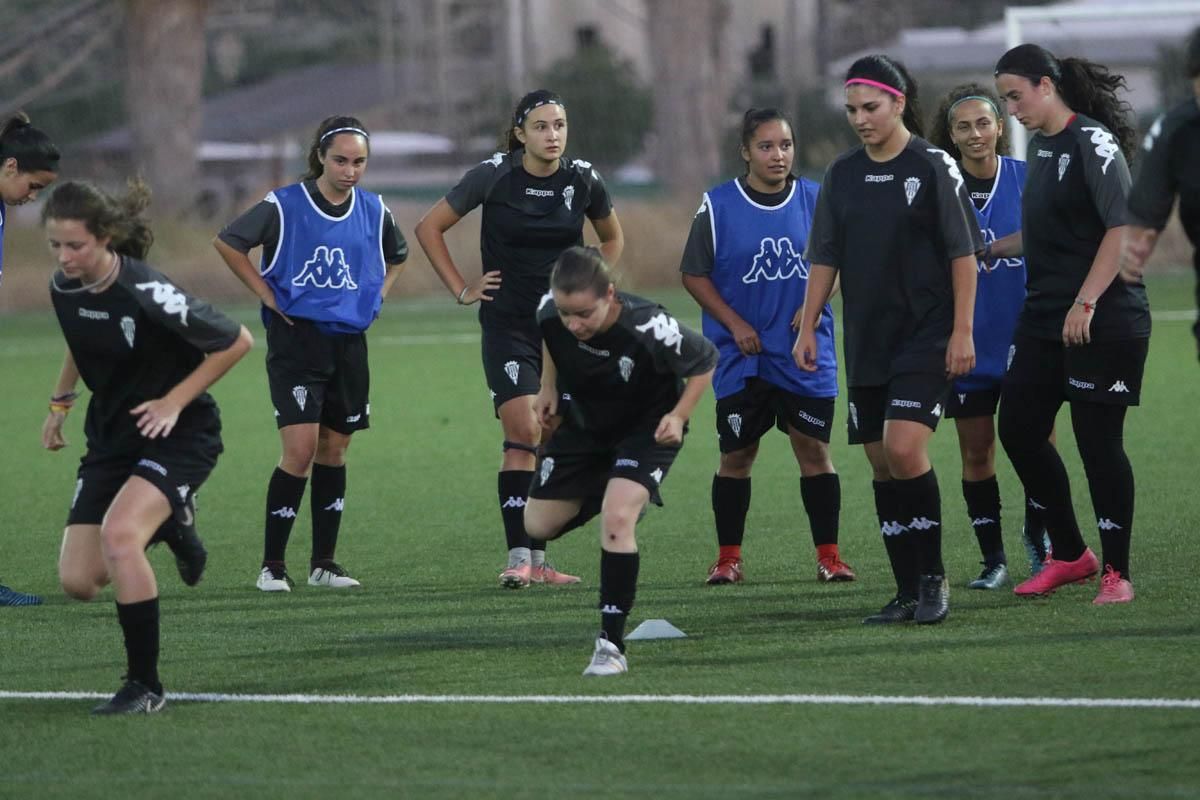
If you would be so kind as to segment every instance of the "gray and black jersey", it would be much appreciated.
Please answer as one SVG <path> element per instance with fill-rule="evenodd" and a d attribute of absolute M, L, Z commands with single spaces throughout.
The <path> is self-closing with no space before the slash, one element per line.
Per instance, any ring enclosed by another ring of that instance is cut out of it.
<path fill-rule="evenodd" d="M 1026 181 L 1023 193 L 1022 218 L 1023 247 L 1027 266 L 1027 296 L 1016 333 L 1042 339 L 1061 340 L 1065 317 L 1074 303 L 1108 229 L 1129 224 L 1127 201 L 1131 183 L 1129 169 L 1115 136 L 1098 121 L 1083 115 L 1075 115 L 1061 132 L 1050 137 L 1038 132 L 1028 143 Z M 1150 314 L 1144 284 L 1130 284 L 1118 279 L 1099 297 L 1090 328 L 1090 340 L 1098 342 L 1150 336 Z"/>
<path fill-rule="evenodd" d="M 161 398 L 191 373 L 208 354 L 228 349 L 238 337 L 240 326 L 203 301 L 190 296 L 161 273 L 137 259 L 123 257 L 115 281 L 101 292 L 62 293 L 80 288 L 79 280 L 67 280 L 59 272 L 52 278 L 51 297 L 64 337 L 83 381 L 92 394 L 84 424 L 89 450 L 113 452 L 140 448 L 144 441 L 129 410 L 146 401 Z M 174 430 L 181 432 L 209 426 L 217 408 L 212 396 L 204 392 L 183 410 Z"/>
<path fill-rule="evenodd" d="M 583 243 L 583 219 L 599 220 L 609 217 L 613 208 L 604 181 L 587 161 L 562 158 L 558 170 L 546 177 L 531 176 L 522 166 L 523 149 L 507 154 L 499 153 L 468 171 L 444 198 L 452 210 L 461 217 L 482 205 L 481 248 L 483 271 L 500 271 L 502 280 L 491 301 L 480 304 L 480 322 L 503 325 L 513 323 L 529 326 L 549 285 L 549 275 L 557 258 L 566 249 Z"/>
<path fill-rule="evenodd" d="M 882 386 L 901 373 L 944 373 L 945 352 L 954 324 L 954 296 L 950 263 L 955 258 L 971 255 L 983 249 L 981 236 L 958 164 L 946 153 L 916 135 L 897 156 L 886 162 L 874 162 L 860 146 L 838 157 L 827 170 L 818 197 L 805 256 L 812 264 L 837 268 L 844 300 L 842 318 L 848 386 Z"/>
<path fill-rule="evenodd" d="M 564 424 L 600 437 L 621 437 L 640 430 L 654 430 L 663 416 L 674 408 L 682 394 L 685 378 L 706 373 L 716 366 L 718 354 L 713 344 L 697 332 L 679 324 L 660 304 L 619 291 L 620 314 L 611 328 L 585 341 L 578 339 L 564 326 L 552 297 L 547 295 L 536 315 L 543 339 L 556 368 L 559 391 L 571 395 L 570 409 Z"/>
<path fill-rule="evenodd" d="M 1159 230 L 1165 227 L 1177 193 L 1180 199 L 1180 215 L 1183 226 L 1194 246 L 1200 248 L 1200 99 L 1192 97 L 1154 121 L 1142 144 L 1143 152 L 1138 163 L 1137 176 L 1127 200 L 1132 221 Z"/>

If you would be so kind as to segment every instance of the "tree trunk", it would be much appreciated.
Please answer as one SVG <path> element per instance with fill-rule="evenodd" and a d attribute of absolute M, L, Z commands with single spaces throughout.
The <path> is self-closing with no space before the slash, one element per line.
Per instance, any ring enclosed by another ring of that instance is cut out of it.
<path fill-rule="evenodd" d="M 659 182 L 673 194 L 696 198 L 720 172 L 720 151 L 728 110 L 730 76 L 720 71 L 725 25 L 729 11 L 728 0 L 647 0 L 647 21 L 654 73 L 654 166 Z"/>
<path fill-rule="evenodd" d="M 202 118 L 202 87 L 206 60 L 205 37 L 205 18 L 208 11 L 208 0 L 126 0 L 127 66 L 125 92 L 132 136 L 132 161 L 154 191 L 154 209 L 161 214 L 174 216 L 190 210 L 196 196 L 198 171 L 196 153 Z"/>

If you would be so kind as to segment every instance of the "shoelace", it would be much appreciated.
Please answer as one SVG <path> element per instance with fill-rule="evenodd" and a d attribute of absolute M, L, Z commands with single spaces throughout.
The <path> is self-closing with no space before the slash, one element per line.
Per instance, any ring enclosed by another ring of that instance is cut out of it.
<path fill-rule="evenodd" d="M 1101 578 L 1101 585 L 1102 591 L 1113 591 L 1118 587 L 1122 579 L 1120 573 L 1115 571 L 1111 565 L 1106 565 L 1105 571 Z"/>

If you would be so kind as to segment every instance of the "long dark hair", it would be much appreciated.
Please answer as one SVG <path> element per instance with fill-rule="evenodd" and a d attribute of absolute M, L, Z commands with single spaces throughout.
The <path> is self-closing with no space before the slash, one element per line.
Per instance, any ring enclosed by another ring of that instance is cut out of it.
<path fill-rule="evenodd" d="M 954 107 L 958 102 L 971 98 L 982 98 L 990 104 L 995 114 L 997 124 L 1001 129 L 995 145 L 996 153 L 1002 155 L 1008 155 L 1010 151 L 1008 133 L 1003 116 L 1000 111 L 1000 102 L 994 90 L 977 83 L 969 83 L 954 87 L 943 98 L 932 119 L 929 142 L 949 153 L 957 160 L 962 160 L 961 152 L 953 140 L 951 114 Z"/>
<path fill-rule="evenodd" d="M 794 128 L 791 122 L 783 112 L 773 107 L 765 108 L 751 108 L 745 112 L 742 122 L 740 141 L 743 149 L 749 150 L 758 127 L 767 122 L 778 121 L 786 125 L 795 137 Z M 747 161 L 747 173 L 750 168 Z M 788 180 L 794 177 L 788 174 Z"/>
<path fill-rule="evenodd" d="M 890 87 L 905 96 L 906 104 L 902 119 L 908 131 L 918 136 L 924 137 L 924 130 L 918 105 L 918 85 L 901 62 L 885 55 L 877 54 L 862 57 L 852 64 L 845 75 L 845 80 L 862 79 L 878 82 Z"/>
<path fill-rule="evenodd" d="M 505 152 L 511 153 L 524 147 L 516 135 L 516 128 L 522 128 L 529 113 L 535 108 L 550 103 L 558 105 L 565 110 L 565 105 L 558 94 L 546 89 L 539 89 L 528 93 L 517 102 L 510 122 L 506 129 L 503 137 Z"/>
<path fill-rule="evenodd" d="M 81 221 L 90 233 L 98 238 L 111 237 L 110 247 L 116 252 L 133 258 L 144 259 L 152 246 L 154 237 L 144 215 L 151 198 L 150 190 L 140 178 L 129 180 L 125 194 L 119 198 L 112 197 L 91 183 L 80 181 L 67 181 L 57 186 L 42 208 L 41 218 L 43 226 L 48 219 Z"/>
<path fill-rule="evenodd" d="M 347 129 L 344 133 L 356 133 L 363 136 L 367 143 L 369 156 L 369 133 L 364 124 L 355 117 L 338 115 L 325 118 L 317 128 L 308 152 L 307 160 L 308 172 L 302 176 L 300 180 L 315 180 L 323 174 L 324 167 L 320 159 L 325 154 L 337 135 L 343 133 L 338 129 Z M 334 131 L 339 131 L 332 135 L 328 135 Z"/>
<path fill-rule="evenodd" d="M 1132 110 L 1129 104 L 1118 96 L 1117 89 L 1128 89 L 1124 76 L 1110 71 L 1106 66 L 1083 59 L 1070 57 L 1060 60 L 1047 50 L 1035 44 L 1022 44 L 1007 51 L 996 64 L 995 75 L 1010 74 L 1021 76 L 1036 85 L 1044 77 L 1049 77 L 1066 106 L 1073 111 L 1095 119 L 1114 134 L 1126 159 L 1130 159 L 1136 146 L 1136 132 L 1131 121 Z"/>
<path fill-rule="evenodd" d="M 550 278 L 550 288 L 566 294 L 570 294 L 589 289 L 598 297 L 605 295 L 610 285 L 615 283 L 615 279 L 609 266 L 605 261 L 599 249 L 593 246 L 573 246 L 563 251 L 555 263 Z"/>
<path fill-rule="evenodd" d="M 45 171 L 58 173 L 59 167 L 60 153 L 46 133 L 31 124 L 28 116 L 22 112 L 17 112 L 0 126 L 0 162 L 8 158 L 15 158 L 19 172 L 32 172 Z"/>

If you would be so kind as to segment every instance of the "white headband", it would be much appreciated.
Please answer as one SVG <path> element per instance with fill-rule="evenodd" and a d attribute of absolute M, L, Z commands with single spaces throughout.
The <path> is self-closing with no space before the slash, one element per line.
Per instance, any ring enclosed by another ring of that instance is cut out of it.
<path fill-rule="evenodd" d="M 327 138 L 335 134 L 343 132 L 351 132 L 362 136 L 369 141 L 369 135 L 366 131 L 356 127 L 340 127 L 328 131 L 320 137 L 319 141 L 323 142 Z"/>

